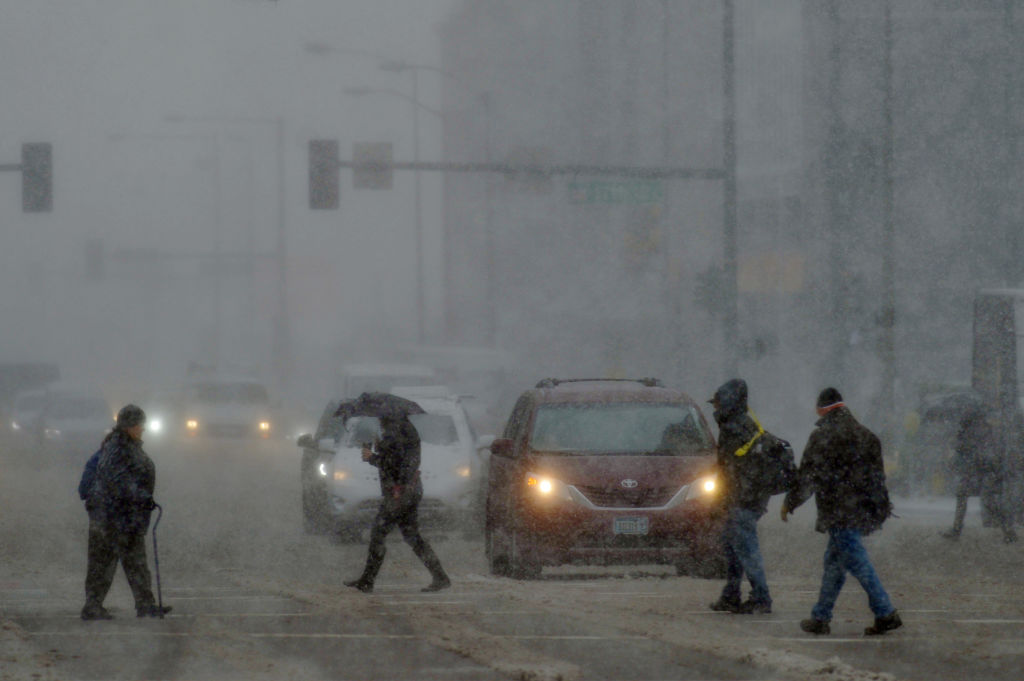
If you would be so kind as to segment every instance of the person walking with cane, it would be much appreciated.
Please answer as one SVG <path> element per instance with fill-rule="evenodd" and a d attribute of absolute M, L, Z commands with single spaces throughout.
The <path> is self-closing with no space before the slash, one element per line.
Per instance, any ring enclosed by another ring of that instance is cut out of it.
<path fill-rule="evenodd" d="M 153 595 L 145 548 L 145 537 L 152 511 L 157 507 L 153 497 L 155 485 L 155 465 L 142 448 L 142 435 L 145 429 L 146 415 L 140 407 L 129 403 L 118 412 L 114 429 L 104 439 L 96 462 L 94 476 L 87 492 L 87 506 L 90 515 L 87 571 L 85 585 L 86 601 L 81 613 L 82 620 L 112 619 L 112 615 L 102 605 L 111 585 L 119 560 L 122 566 L 134 597 L 137 617 L 163 617 L 172 607 L 156 603 Z"/>

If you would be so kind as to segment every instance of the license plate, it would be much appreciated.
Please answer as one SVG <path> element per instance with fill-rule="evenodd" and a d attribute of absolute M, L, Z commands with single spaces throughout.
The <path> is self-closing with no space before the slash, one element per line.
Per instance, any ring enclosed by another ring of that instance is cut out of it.
<path fill-rule="evenodd" d="M 646 517 L 622 517 L 614 519 L 613 526 L 613 530 L 614 534 L 647 535 L 649 527 L 649 519 Z"/>

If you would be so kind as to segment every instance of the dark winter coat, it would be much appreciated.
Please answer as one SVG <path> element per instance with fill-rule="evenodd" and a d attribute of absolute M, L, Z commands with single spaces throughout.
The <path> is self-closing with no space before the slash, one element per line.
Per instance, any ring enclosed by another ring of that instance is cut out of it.
<path fill-rule="evenodd" d="M 800 463 L 797 484 L 786 496 L 785 507 L 793 511 L 813 494 L 816 498 L 817 514 L 816 530 L 826 532 L 831 529 L 854 529 L 866 534 L 878 529 L 892 511 L 885 483 L 881 444 L 877 436 L 858 422 L 847 408 L 840 407 L 828 412 L 817 423 L 809 438 Z"/>
<path fill-rule="evenodd" d="M 766 488 L 762 475 L 763 470 L 757 458 L 761 453 L 754 447 L 765 434 L 748 412 L 746 383 L 740 379 L 734 379 L 720 386 L 713 398 L 715 406 L 714 417 L 719 427 L 718 451 L 717 458 L 723 503 L 726 508 L 743 508 L 764 514 L 772 491 Z"/>
<path fill-rule="evenodd" d="M 114 430 L 104 442 L 97 462 L 93 489 L 89 497 L 91 503 L 95 503 L 102 520 L 118 532 L 127 533 L 144 533 L 148 527 L 151 513 L 154 507 L 155 469 L 153 462 L 142 448 L 142 442 L 133 438 L 124 431 Z"/>
<path fill-rule="evenodd" d="M 983 412 L 971 412 L 960 421 L 956 438 L 955 451 L 952 466 L 960 481 L 958 493 L 970 496 L 983 495 L 986 490 L 998 485 L 1001 475 L 997 436 L 995 431 Z"/>
<path fill-rule="evenodd" d="M 370 464 L 378 468 L 382 495 L 386 498 L 392 498 L 413 491 L 417 488 L 421 489 L 419 471 L 421 456 L 421 445 L 418 433 L 412 423 L 406 418 L 395 420 L 382 420 L 382 435 L 376 446 L 376 450 L 369 460 Z"/>

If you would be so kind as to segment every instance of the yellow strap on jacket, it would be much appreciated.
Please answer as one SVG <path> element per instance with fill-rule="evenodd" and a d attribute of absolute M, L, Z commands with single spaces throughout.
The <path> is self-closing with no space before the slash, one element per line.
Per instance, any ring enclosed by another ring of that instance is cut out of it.
<path fill-rule="evenodd" d="M 753 436 L 754 437 L 735 451 L 735 456 L 741 457 L 745 455 L 759 438 L 763 435 L 765 431 L 757 419 L 753 411 L 748 409 L 748 413 L 758 429 L 758 433 Z"/>

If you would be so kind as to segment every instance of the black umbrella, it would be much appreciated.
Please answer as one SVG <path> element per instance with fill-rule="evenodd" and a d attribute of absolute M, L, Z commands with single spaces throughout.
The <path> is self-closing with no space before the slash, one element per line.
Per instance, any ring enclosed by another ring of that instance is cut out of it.
<path fill-rule="evenodd" d="M 971 391 L 964 391 L 942 395 L 926 402 L 922 417 L 926 421 L 933 421 L 958 423 L 968 416 L 984 413 L 984 404 L 981 398 L 975 393 Z"/>
<path fill-rule="evenodd" d="M 402 418 L 416 414 L 425 414 L 424 410 L 414 401 L 388 393 L 378 392 L 365 392 L 350 403 L 346 403 L 343 407 L 348 416 L 371 416 L 381 418 Z"/>

